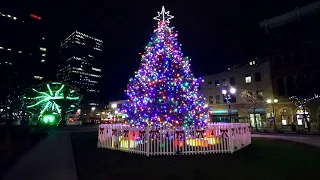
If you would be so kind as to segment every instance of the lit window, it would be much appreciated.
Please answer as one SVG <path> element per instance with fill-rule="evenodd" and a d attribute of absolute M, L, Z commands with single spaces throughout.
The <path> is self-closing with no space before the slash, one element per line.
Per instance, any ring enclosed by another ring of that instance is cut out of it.
<path fill-rule="evenodd" d="M 287 125 L 287 120 L 282 120 L 282 125 Z"/>
<path fill-rule="evenodd" d="M 219 80 L 215 80 L 215 87 L 217 88 L 221 87 L 220 86 Z"/>
<path fill-rule="evenodd" d="M 44 58 L 43 60 L 42 58 L 41 62 L 45 62 Z"/>
<path fill-rule="evenodd" d="M 249 75 L 248 74 L 245 78 L 245 80 L 246 84 L 252 83 L 251 82 L 251 76 Z"/>
<path fill-rule="evenodd" d="M 7 15 L 7 17 L 11 17 L 11 15 Z"/>
<path fill-rule="evenodd" d="M 40 47 L 40 51 L 42 51 L 46 52 L 46 48 Z"/>
<path fill-rule="evenodd" d="M 18 53 L 22 53 L 22 51 L 18 51 Z"/>
<path fill-rule="evenodd" d="M 216 104 L 219 104 L 220 102 L 220 95 L 217 95 L 215 96 L 216 100 Z"/>
<path fill-rule="evenodd" d="M 7 50 L 10 51 L 12 50 L 8 48 Z"/>
<path fill-rule="evenodd" d="M 34 78 L 38 80 L 42 80 L 44 78 L 40 76 L 34 76 Z"/>
<path fill-rule="evenodd" d="M 42 37 L 43 40 L 45 40 L 45 37 Z"/>
<path fill-rule="evenodd" d="M 47 54 L 42 54 L 42 57 L 45 57 L 46 55 Z"/>
<path fill-rule="evenodd" d="M 92 67 L 92 70 L 101 72 L 101 69 L 96 68 Z"/>
<path fill-rule="evenodd" d="M 95 50 L 102 51 L 101 49 L 94 47 Z"/>
<path fill-rule="evenodd" d="M 226 79 L 222 79 L 222 86 L 225 87 L 228 85 L 227 80 Z"/>
<path fill-rule="evenodd" d="M 5 49 L 2 47 L 0 47 L 0 49 Z"/>
<path fill-rule="evenodd" d="M 17 20 L 17 17 L 13 17 L 13 20 Z"/>

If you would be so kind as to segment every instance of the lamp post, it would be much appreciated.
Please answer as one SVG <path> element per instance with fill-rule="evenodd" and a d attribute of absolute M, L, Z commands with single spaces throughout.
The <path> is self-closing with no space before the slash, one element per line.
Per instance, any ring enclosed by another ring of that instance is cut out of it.
<path fill-rule="evenodd" d="M 229 117 L 229 121 L 231 124 L 232 113 L 231 109 L 231 105 L 230 101 L 232 93 L 233 94 L 235 94 L 236 90 L 235 88 L 230 88 L 229 91 L 225 90 L 226 89 L 222 90 L 222 93 L 224 97 L 226 100 L 228 107 Z"/>
<path fill-rule="evenodd" d="M 276 118 L 275 105 L 276 103 L 277 105 L 278 101 L 277 99 L 273 99 L 272 101 L 272 99 L 268 99 L 267 102 L 267 103 L 272 105 L 273 113 L 274 128 L 275 132 L 277 130 L 276 125 Z"/>

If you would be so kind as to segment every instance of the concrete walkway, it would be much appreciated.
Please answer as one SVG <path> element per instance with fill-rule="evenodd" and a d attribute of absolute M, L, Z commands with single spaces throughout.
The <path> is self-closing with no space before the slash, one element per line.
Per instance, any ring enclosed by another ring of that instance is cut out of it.
<path fill-rule="evenodd" d="M 77 174 L 73 154 L 71 141 L 68 132 L 61 131 L 51 132 L 48 138 L 42 141 L 38 144 L 21 158 L 9 171 L 3 178 L 3 180 L 22 180 L 20 179 L 29 180 L 77 180 Z"/>
<path fill-rule="evenodd" d="M 320 136 L 295 136 L 289 135 L 291 136 L 281 135 L 273 135 L 257 134 L 253 134 L 250 136 L 255 137 L 272 138 L 277 139 L 281 139 L 286 140 L 293 141 L 310 145 L 320 148 Z"/>

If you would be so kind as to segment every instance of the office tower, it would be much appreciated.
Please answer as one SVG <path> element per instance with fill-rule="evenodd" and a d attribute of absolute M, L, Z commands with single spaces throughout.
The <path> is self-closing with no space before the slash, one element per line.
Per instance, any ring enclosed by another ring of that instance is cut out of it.
<path fill-rule="evenodd" d="M 63 41 L 60 46 L 60 51 L 61 57 L 58 69 L 57 77 L 58 81 L 65 82 L 78 88 L 83 96 L 83 101 L 82 103 L 83 109 L 88 110 L 99 105 L 100 95 L 100 89 L 99 84 L 101 77 L 101 69 L 97 67 L 96 60 L 100 58 L 102 51 L 103 41 L 85 34 L 78 31 L 75 31 L 65 39 Z"/>
<path fill-rule="evenodd" d="M 0 14 L 0 86 L 0 98 L 4 98 L 9 94 L 18 89 L 22 90 L 29 87 L 38 82 L 38 80 L 46 80 L 47 50 L 45 32 L 43 19 L 39 16 L 32 14 L 12 13 L 1 11 Z"/>

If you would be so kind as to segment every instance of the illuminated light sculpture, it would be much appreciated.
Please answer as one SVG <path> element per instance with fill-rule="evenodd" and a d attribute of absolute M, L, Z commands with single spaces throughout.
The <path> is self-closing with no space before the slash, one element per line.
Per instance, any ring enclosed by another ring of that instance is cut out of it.
<path fill-rule="evenodd" d="M 62 107 L 63 103 L 66 107 L 66 113 L 77 109 L 76 107 L 78 106 L 81 100 L 79 94 L 76 89 L 68 85 L 56 82 L 52 82 L 47 84 L 42 84 L 32 88 L 26 94 L 23 98 L 24 103 L 26 107 L 27 112 L 31 112 L 37 114 L 38 118 L 42 123 L 47 124 L 58 124 L 59 122 L 56 121 L 57 117 L 61 117 Z"/>
<path fill-rule="evenodd" d="M 54 115 L 50 114 L 48 115 L 44 115 L 42 119 L 42 122 L 45 124 L 54 124 L 55 123 L 56 117 Z"/>
<path fill-rule="evenodd" d="M 146 126 L 159 128 L 164 127 L 171 127 L 188 129 L 191 126 L 205 126 L 209 118 L 209 111 L 208 107 L 205 103 L 205 98 L 197 91 L 203 80 L 195 78 L 190 69 L 190 58 L 184 57 L 177 39 L 178 34 L 174 30 L 174 28 L 169 26 L 169 20 L 174 17 L 169 15 L 169 11 L 165 11 L 164 6 L 161 11 L 154 19 L 158 21 L 158 25 L 154 32 L 151 40 L 145 48 L 145 53 L 142 55 L 140 68 L 135 73 L 135 77 L 130 79 L 126 92 L 129 97 L 128 102 L 124 104 L 122 111 L 127 122 L 136 127 L 146 127 Z"/>

